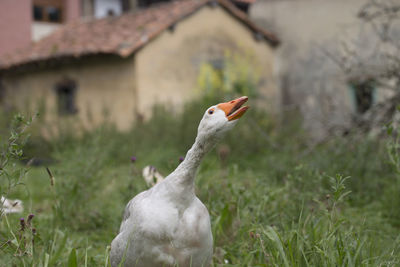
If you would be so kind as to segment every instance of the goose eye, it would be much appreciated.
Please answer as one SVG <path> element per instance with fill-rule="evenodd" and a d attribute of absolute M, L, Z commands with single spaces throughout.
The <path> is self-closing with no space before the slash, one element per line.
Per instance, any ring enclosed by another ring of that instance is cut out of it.
<path fill-rule="evenodd" d="M 210 115 L 214 113 L 214 109 L 210 109 L 208 112 L 209 115 L 210 113 Z"/>

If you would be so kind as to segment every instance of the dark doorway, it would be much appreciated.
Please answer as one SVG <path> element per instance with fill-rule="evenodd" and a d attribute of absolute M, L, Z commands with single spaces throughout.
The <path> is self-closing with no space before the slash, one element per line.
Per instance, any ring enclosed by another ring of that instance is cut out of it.
<path fill-rule="evenodd" d="M 5 87 L 0 77 L 0 104 L 4 102 L 5 94 Z"/>

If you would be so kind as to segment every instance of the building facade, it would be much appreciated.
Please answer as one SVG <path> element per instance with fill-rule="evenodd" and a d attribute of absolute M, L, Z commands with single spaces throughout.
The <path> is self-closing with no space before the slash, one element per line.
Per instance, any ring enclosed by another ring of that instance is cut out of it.
<path fill-rule="evenodd" d="M 196 90 L 198 74 L 202 64 L 224 58 L 226 51 L 250 54 L 254 55 L 252 65 L 256 66 L 263 78 L 258 87 L 265 105 L 274 106 L 280 98 L 278 89 L 275 82 L 274 63 L 274 52 L 279 40 L 274 35 L 256 26 L 239 10 L 227 1 L 205 1 L 187 0 L 162 4 L 134 13 L 67 25 L 31 47 L 23 53 L 19 53 L 0 63 L 0 73 L 3 85 L 5 104 L 16 109 L 45 110 L 45 119 L 50 125 L 64 120 L 75 119 L 86 128 L 93 128 L 107 120 L 111 121 L 121 130 L 129 129 L 137 118 L 148 118 L 151 114 L 153 105 L 160 103 L 168 105 L 172 111 L 179 111 L 185 101 L 192 99 L 199 94 Z M 167 17 L 163 15 L 172 10 Z"/>
<path fill-rule="evenodd" d="M 12 52 L 16 49 L 21 48 L 26 46 L 30 43 L 32 39 L 31 32 L 31 9 L 30 0 L 22 0 L 18 1 L 10 0 L 5 0 L 0 2 L 0 57 L 8 53 Z"/>
<path fill-rule="evenodd" d="M 286 109 L 299 109 L 302 113 L 305 124 L 317 138 L 322 138 L 338 129 L 346 128 L 350 126 L 355 118 L 361 116 L 377 103 L 384 101 L 392 96 L 394 92 L 380 86 L 370 78 L 377 72 L 379 59 L 380 48 L 382 43 L 372 26 L 361 19 L 362 15 L 366 8 L 371 7 L 366 0 L 296 0 L 259 0 L 250 8 L 250 17 L 259 25 L 280 33 L 282 44 L 277 51 L 277 60 L 276 65 L 283 97 L 282 102 Z M 363 64 L 364 69 L 363 73 L 357 72 L 358 61 Z M 396 39 L 400 41 L 400 35 Z"/>

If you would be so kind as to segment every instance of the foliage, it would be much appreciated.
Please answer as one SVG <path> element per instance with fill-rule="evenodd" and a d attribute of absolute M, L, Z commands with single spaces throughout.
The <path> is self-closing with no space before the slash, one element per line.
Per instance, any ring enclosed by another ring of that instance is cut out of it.
<path fill-rule="evenodd" d="M 36 237 L 36 230 L 33 226 L 32 220 L 35 215 L 31 214 L 26 218 L 20 218 L 18 232 L 14 231 L 11 227 L 4 209 L 3 208 L 4 203 L 9 195 L 15 192 L 17 187 L 23 185 L 23 181 L 28 171 L 27 167 L 19 167 L 16 161 L 23 159 L 23 148 L 28 139 L 27 129 L 32 122 L 33 118 L 27 119 L 21 114 L 17 114 L 10 122 L 10 128 L 9 126 L 10 136 L 2 136 L 1 140 L 0 163 L 0 195 L 2 199 L 0 203 L 0 224 L 6 228 L 4 232 L 2 226 L 0 233 L 0 240 L 1 248 L 9 253 L 13 253 L 17 257 L 22 257 L 25 255 L 33 255 L 33 247 Z"/>
<path fill-rule="evenodd" d="M 395 174 L 389 182 L 388 180 L 388 184 L 385 188 L 384 197 L 385 195 L 383 209 L 387 217 L 390 218 L 391 223 L 400 228 L 400 211 L 398 208 L 400 204 L 400 196 L 398 192 L 400 192 L 400 125 L 394 125 L 390 123 L 387 127 L 387 131 L 390 137 L 391 137 L 387 143 L 388 158 L 389 164 L 393 167 L 393 171 Z M 396 114 L 399 115 L 400 113 L 400 105 L 398 105 Z"/>
<path fill-rule="evenodd" d="M 208 62 L 201 65 L 198 80 L 198 86 L 201 92 L 201 94 L 212 99 L 216 97 L 238 95 L 246 95 L 250 97 L 254 97 L 257 96 L 257 88 L 260 78 L 259 79 L 260 72 L 259 67 L 254 64 L 254 55 L 244 52 L 237 52 L 233 53 L 226 50 L 223 63 L 214 66 Z"/>
<path fill-rule="evenodd" d="M 17 114 L 13 119 L 11 123 L 10 130 L 10 135 L 6 137 L 2 137 L 0 140 L 1 141 L 0 162 L 0 195 L 6 197 L 17 186 L 21 184 L 21 181 L 24 177 L 27 171 L 27 168 L 21 168 L 15 164 L 15 160 L 19 160 L 23 158 L 23 147 L 27 140 L 28 136 L 25 131 L 32 121 L 32 119 L 26 120 L 23 115 Z M 0 211 L 0 221 L 3 215 Z"/>

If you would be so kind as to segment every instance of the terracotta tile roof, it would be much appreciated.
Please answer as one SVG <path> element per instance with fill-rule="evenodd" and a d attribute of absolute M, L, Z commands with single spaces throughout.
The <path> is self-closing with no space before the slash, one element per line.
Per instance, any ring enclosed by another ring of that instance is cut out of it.
<path fill-rule="evenodd" d="M 101 54 L 112 54 L 124 57 L 128 56 L 150 41 L 169 27 L 197 10 L 207 4 L 217 3 L 241 21 L 251 29 L 262 36 L 273 45 L 277 45 L 279 41 L 274 35 L 260 28 L 248 19 L 247 15 L 238 9 L 231 3 L 227 0 L 179 0 L 168 3 L 158 5 L 132 13 L 128 13 L 120 16 L 88 21 L 81 21 L 63 26 L 50 35 L 26 48 L 4 57 L 0 58 L 0 70 L 5 70 L 23 65 L 29 63 L 46 61 L 51 59 L 62 58 L 77 58 L 88 55 Z"/>

